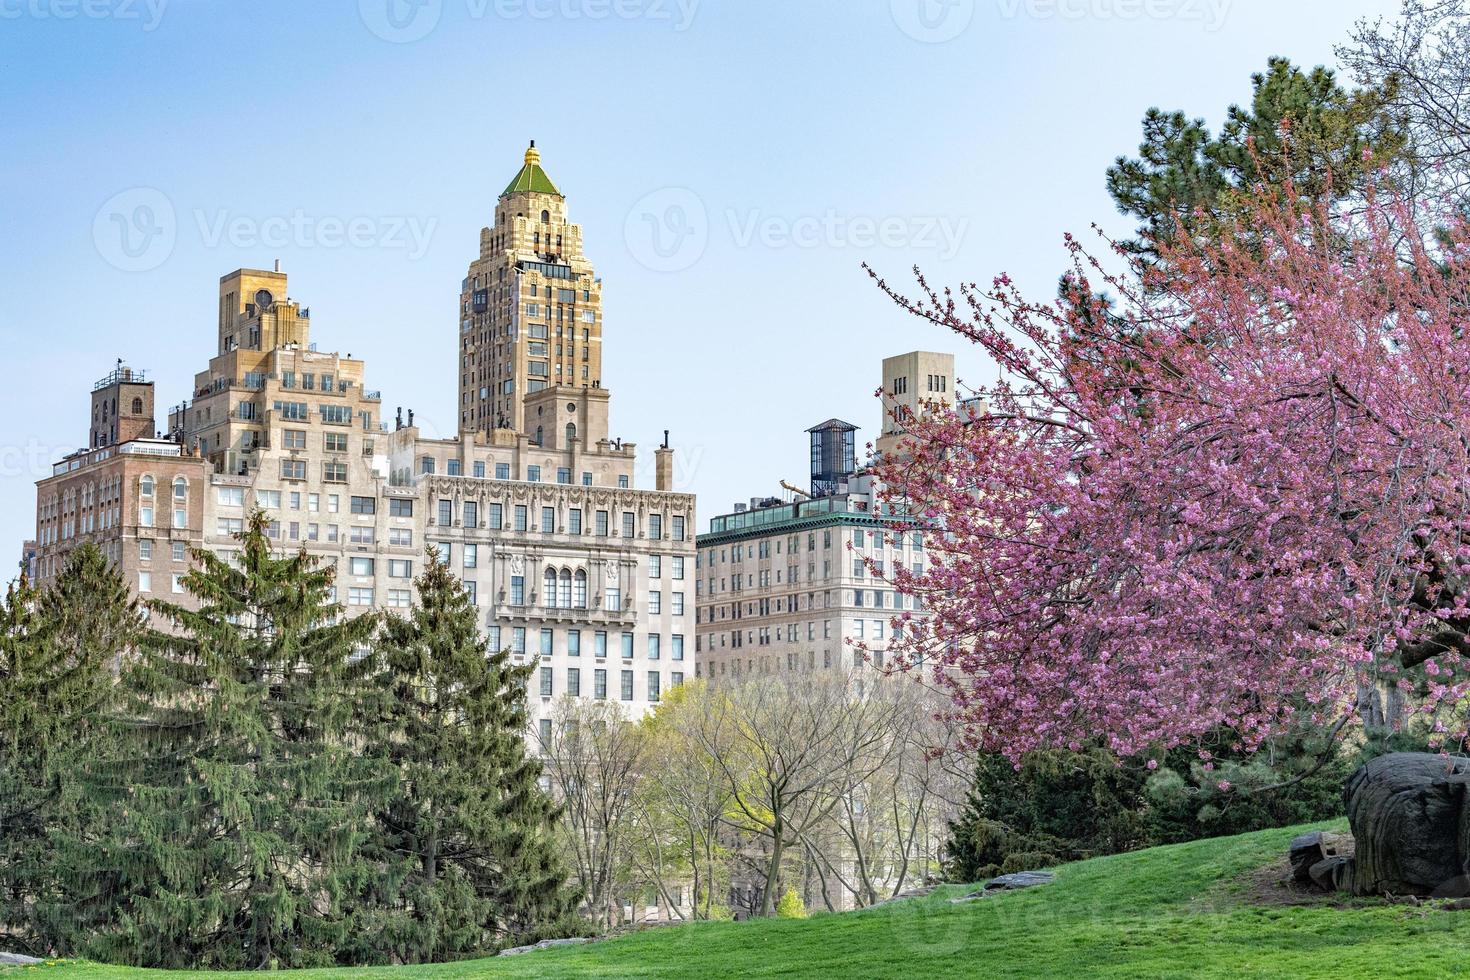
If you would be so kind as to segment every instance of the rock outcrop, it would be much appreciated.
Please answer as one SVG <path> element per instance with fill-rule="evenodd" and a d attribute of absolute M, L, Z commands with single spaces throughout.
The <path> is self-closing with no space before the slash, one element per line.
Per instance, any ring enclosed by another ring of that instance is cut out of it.
<path fill-rule="evenodd" d="M 1350 883 L 1356 895 L 1383 894 L 1458 897 L 1470 894 L 1470 808 L 1466 808 L 1470 780 L 1470 760 L 1424 753 L 1392 753 L 1372 760 L 1349 777 L 1343 793 L 1356 847 L 1349 874 L 1334 866 L 1330 874 Z M 1316 880 L 1319 869 L 1315 866 L 1308 872 Z"/>

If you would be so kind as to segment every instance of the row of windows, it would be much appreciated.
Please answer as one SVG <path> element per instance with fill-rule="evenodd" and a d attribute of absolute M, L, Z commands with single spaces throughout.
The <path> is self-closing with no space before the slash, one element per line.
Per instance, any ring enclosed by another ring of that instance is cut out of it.
<path fill-rule="evenodd" d="M 538 631 L 530 631 L 525 627 L 511 627 L 507 630 L 497 625 L 488 628 L 488 644 L 493 649 L 507 649 L 516 656 L 527 654 L 528 638 L 536 640 L 536 655 L 549 658 L 558 651 L 558 629 L 542 628 Z M 664 647 L 662 634 L 650 633 L 645 636 L 644 651 L 647 660 L 661 660 L 666 653 L 669 660 L 683 662 L 685 653 L 685 638 L 683 634 L 670 635 L 667 652 Z M 631 660 L 635 659 L 636 635 L 630 631 L 611 635 L 620 659 Z M 583 655 L 583 629 L 568 629 L 560 639 L 567 657 L 579 657 Z M 595 658 L 606 658 L 609 654 L 610 633 L 604 630 L 597 630 L 590 633 L 590 654 Z"/>
<path fill-rule="evenodd" d="M 545 534 L 564 533 L 575 535 L 585 534 L 582 508 L 568 508 L 565 527 L 558 525 L 557 507 L 541 506 L 536 530 Z M 481 525 L 478 501 L 462 501 L 459 517 L 464 527 L 505 530 L 505 508 L 501 502 L 489 502 L 487 509 L 487 520 Z M 457 518 L 453 500 L 440 498 L 437 502 L 436 525 L 444 527 L 452 526 Z M 523 532 L 531 530 L 531 508 L 527 505 L 513 505 L 511 530 Z M 664 540 L 663 514 L 648 514 L 646 522 L 648 540 Z M 598 509 L 593 515 L 593 534 L 602 537 L 608 536 L 610 528 L 610 512 Z M 623 538 L 633 538 L 638 534 L 637 515 L 633 512 L 621 512 L 621 529 Z M 685 541 L 686 521 L 681 514 L 671 518 L 670 540 Z"/>
<path fill-rule="evenodd" d="M 702 567 L 706 563 L 711 569 L 718 563 L 739 563 L 748 558 L 770 558 L 773 552 L 778 555 L 783 553 L 794 554 L 800 553 L 801 535 L 795 534 L 779 538 L 761 540 L 751 544 L 736 544 L 726 548 L 716 549 L 712 548 L 700 553 L 698 560 Z M 853 528 L 850 534 L 851 546 L 858 549 L 881 549 L 887 544 L 897 551 L 902 551 L 909 545 L 916 552 L 922 552 L 924 548 L 922 531 L 899 532 L 876 529 Z M 830 549 L 833 545 L 833 532 L 829 529 L 821 532 L 821 549 Z M 806 551 L 818 551 L 817 532 L 809 532 L 806 536 Z"/>

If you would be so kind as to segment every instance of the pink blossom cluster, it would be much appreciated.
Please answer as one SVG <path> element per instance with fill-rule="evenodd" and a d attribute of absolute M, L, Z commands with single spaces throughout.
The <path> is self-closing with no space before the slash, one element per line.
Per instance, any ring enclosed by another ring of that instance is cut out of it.
<path fill-rule="evenodd" d="M 908 620 L 892 647 L 948 690 L 974 745 L 1012 755 L 1100 738 L 1121 756 L 1175 746 L 1225 725 L 1250 749 L 1305 715 L 1327 724 L 1351 712 L 1361 683 L 1417 684 L 1419 710 L 1451 716 L 1446 733 L 1463 738 L 1470 609 L 1470 271 L 1466 228 L 1408 201 L 1371 199 L 1352 217 L 1328 216 L 1288 191 L 1259 200 L 1248 224 L 1213 241 L 1165 246 L 1157 263 L 1114 274 L 1069 236 L 1069 296 L 1048 303 L 1029 303 L 1008 278 L 936 291 L 919 274 L 917 299 L 877 283 L 906 310 L 974 341 L 999 367 L 999 381 L 978 390 L 988 408 L 981 414 L 941 407 L 899 419 L 910 434 L 904 451 L 878 463 L 889 503 L 934 529 L 930 568 L 919 576 L 901 568 L 889 575 L 901 590 L 920 596 L 933 618 Z"/>

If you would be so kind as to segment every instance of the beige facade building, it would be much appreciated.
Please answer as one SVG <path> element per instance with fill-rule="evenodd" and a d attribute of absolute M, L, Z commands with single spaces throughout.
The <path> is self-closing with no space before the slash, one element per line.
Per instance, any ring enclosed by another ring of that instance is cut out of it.
<path fill-rule="evenodd" d="M 602 328 L 601 283 L 583 252 L 581 227 L 568 221 L 564 196 L 543 169 L 533 140 L 521 167 L 497 201 L 493 225 L 481 229 L 478 255 L 470 264 L 461 288 L 458 345 L 460 430 L 465 431 L 545 431 L 547 422 L 526 417 L 525 399 L 548 386 L 602 387 Z"/>
<path fill-rule="evenodd" d="M 901 453 L 903 433 L 899 420 L 907 414 L 920 417 L 934 405 L 952 409 L 956 403 L 954 361 L 953 354 L 921 351 L 914 351 L 886 358 L 882 361 L 884 417 L 880 435 L 875 444 L 876 452 L 885 456 Z"/>
<path fill-rule="evenodd" d="M 474 597 L 488 641 L 539 667 L 528 704 L 537 730 L 549 726 L 552 702 L 563 694 L 618 701 L 637 716 L 694 673 L 695 499 L 672 489 L 672 450 L 655 450 L 656 487 L 635 487 L 636 445 L 609 435 L 610 392 L 600 385 L 601 289 L 581 252 L 580 229 L 565 222 L 563 198 L 541 171 L 533 150 L 497 207 L 496 226 L 485 233 L 471 279 L 509 283 L 517 300 L 504 320 L 484 320 L 486 347 L 466 351 L 509 385 L 490 425 L 478 401 L 455 439 L 425 439 L 410 419 L 386 426 L 362 361 L 316 349 L 309 309 L 290 297 L 282 270 L 239 269 L 220 279 L 215 353 L 193 382 L 191 399 L 170 411 L 168 439 L 154 438 L 153 386 L 142 374 L 120 366 L 93 391 L 89 448 L 57 463 L 54 475 L 38 484 L 36 576 L 43 585 L 55 576 L 67 550 L 83 540 L 97 541 L 143 597 L 179 593 L 191 545 L 229 556 L 251 512 L 265 513 L 269 537 L 282 549 L 301 549 L 337 569 L 336 598 L 348 615 L 410 609 L 428 545 L 437 548 Z"/>
<path fill-rule="evenodd" d="M 926 532 L 903 528 L 904 521 L 882 508 L 879 481 L 856 457 L 857 426 L 832 418 L 808 430 L 811 441 L 810 489 L 780 497 L 755 498 L 711 520 L 708 532 L 699 536 L 696 650 L 700 675 L 718 680 L 779 671 L 883 668 L 888 665 L 888 649 L 905 613 L 913 617 L 924 614 L 914 597 L 902 595 L 885 579 L 889 571 L 902 567 L 920 575 L 928 566 Z M 893 417 L 896 406 L 917 414 L 936 404 L 955 405 L 953 355 L 918 351 L 883 359 L 883 428 L 875 449 L 883 454 L 901 453 L 904 433 Z"/>

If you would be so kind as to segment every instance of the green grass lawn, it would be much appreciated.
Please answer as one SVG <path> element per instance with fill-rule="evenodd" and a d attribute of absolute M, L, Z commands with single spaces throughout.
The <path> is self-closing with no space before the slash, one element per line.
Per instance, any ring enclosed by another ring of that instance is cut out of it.
<path fill-rule="evenodd" d="M 1090 860 L 1061 867 L 1054 884 L 955 906 L 945 901 L 966 889 L 944 888 L 934 895 L 860 912 L 792 920 L 702 924 L 655 929 L 600 944 L 540 951 L 520 956 L 414 968 L 301 971 L 299 980 L 323 980 L 347 974 L 408 980 L 545 977 L 896 977 L 929 980 L 940 977 L 1284 977 L 1301 978 L 1470 976 L 1470 913 L 1364 901 L 1351 908 L 1254 905 L 1240 876 L 1281 855 L 1298 828 L 1287 828 Z M 178 974 L 75 963 L 10 970 L 5 980 L 156 980 Z"/>

